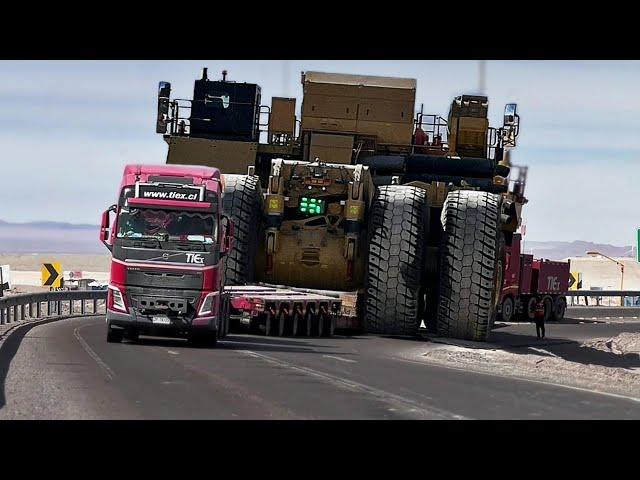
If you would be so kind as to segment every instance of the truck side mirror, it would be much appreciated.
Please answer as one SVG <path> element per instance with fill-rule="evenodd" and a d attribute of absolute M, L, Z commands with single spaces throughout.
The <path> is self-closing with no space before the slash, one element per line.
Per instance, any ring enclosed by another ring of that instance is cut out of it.
<path fill-rule="evenodd" d="M 517 114 L 517 104 L 512 103 L 505 106 L 504 115 L 504 119 L 503 124 L 506 128 L 506 126 L 515 126 L 517 122 L 518 115 Z"/>
<path fill-rule="evenodd" d="M 169 115 L 169 110 L 171 86 L 170 82 L 165 82 L 159 82 L 158 95 L 157 122 L 156 129 L 156 133 L 165 134 L 167 130 Z"/>
<path fill-rule="evenodd" d="M 112 252 L 112 246 L 109 241 L 110 233 L 110 213 L 116 211 L 117 207 L 116 205 L 112 205 L 106 210 L 102 214 L 100 233 L 99 237 L 102 243 Z"/>
<path fill-rule="evenodd" d="M 222 215 L 223 234 L 221 250 L 221 254 L 225 255 L 231 252 L 235 245 L 235 229 L 233 221 L 226 215 Z"/>

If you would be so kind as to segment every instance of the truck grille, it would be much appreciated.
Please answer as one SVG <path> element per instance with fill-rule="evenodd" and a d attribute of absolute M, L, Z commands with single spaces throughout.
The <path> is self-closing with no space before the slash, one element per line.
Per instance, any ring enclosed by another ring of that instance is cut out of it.
<path fill-rule="evenodd" d="M 195 290 L 201 290 L 203 283 L 203 276 L 201 272 L 182 272 L 176 273 L 154 270 L 136 270 L 129 268 L 127 271 L 127 277 L 126 284 L 134 286 Z"/>

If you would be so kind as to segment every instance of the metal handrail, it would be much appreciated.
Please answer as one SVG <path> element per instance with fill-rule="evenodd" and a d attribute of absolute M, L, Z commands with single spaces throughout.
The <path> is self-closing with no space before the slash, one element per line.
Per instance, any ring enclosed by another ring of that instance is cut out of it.
<path fill-rule="evenodd" d="M 570 291 L 564 294 L 566 296 L 586 296 L 595 297 L 618 296 L 631 297 L 640 296 L 640 291 L 611 290 L 573 290 L 575 291 Z"/>
<path fill-rule="evenodd" d="M 0 298 L 0 325 L 4 325 L 28 318 L 34 320 L 52 317 L 58 317 L 77 314 L 74 311 L 75 302 L 80 301 L 80 315 L 94 315 L 106 309 L 107 290 L 75 290 L 73 291 L 54 291 L 14 295 Z M 69 313 L 63 313 L 63 305 L 67 301 L 69 305 Z M 87 310 L 87 301 L 92 302 L 92 308 Z M 102 310 L 98 303 L 102 300 Z M 42 309 L 43 304 L 47 307 Z"/>

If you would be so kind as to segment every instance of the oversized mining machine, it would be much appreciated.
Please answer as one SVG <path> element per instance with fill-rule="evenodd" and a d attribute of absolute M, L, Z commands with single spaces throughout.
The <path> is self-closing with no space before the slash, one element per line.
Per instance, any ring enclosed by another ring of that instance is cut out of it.
<path fill-rule="evenodd" d="M 505 106 L 503 127 L 489 127 L 487 96 L 463 95 L 454 98 L 447 119 L 415 110 L 416 79 L 310 72 L 302 72 L 303 99 L 298 119 L 295 98 L 272 97 L 271 106 L 261 106 L 261 89 L 257 84 L 229 81 L 225 70 L 220 80 L 209 80 L 206 67 L 195 82 L 193 99 L 171 99 L 171 85 L 166 81 L 159 84 L 157 129 L 169 145 L 166 163 L 216 166 L 224 174 L 224 209 L 236 225 L 236 248 L 226 259 L 225 281 L 229 285 L 279 285 L 300 289 L 341 292 L 344 315 L 370 333 L 411 336 L 429 332 L 448 337 L 480 341 L 487 340 L 497 314 L 504 271 L 504 252 L 521 223 L 526 167 L 514 179 L 508 155 L 520 131 L 516 103 Z"/>

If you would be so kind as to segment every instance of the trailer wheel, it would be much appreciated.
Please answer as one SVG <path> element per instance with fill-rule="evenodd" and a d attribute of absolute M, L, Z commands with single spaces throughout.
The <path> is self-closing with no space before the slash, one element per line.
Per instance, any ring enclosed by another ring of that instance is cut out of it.
<path fill-rule="evenodd" d="M 512 297 L 505 297 L 502 303 L 501 312 L 502 319 L 504 322 L 508 322 L 512 319 L 514 311 L 514 302 Z"/>
<path fill-rule="evenodd" d="M 262 192 L 258 176 L 240 175 L 224 175 L 223 212 L 231 218 L 234 223 L 235 231 L 235 246 L 225 259 L 225 268 L 224 272 L 226 285 L 243 285 L 253 281 L 255 273 L 255 259 L 257 251 L 259 234 L 258 233 L 262 210 Z"/>
<path fill-rule="evenodd" d="M 500 196 L 486 192 L 465 190 L 459 190 L 448 193 L 443 209 L 441 219 L 444 228 L 440 253 L 439 303 L 437 325 L 439 334 L 447 337 L 477 341 L 486 341 L 495 320 L 503 276 L 503 257 L 502 253 L 503 235 L 500 229 Z"/>
<path fill-rule="evenodd" d="M 566 301 L 566 297 L 560 296 L 554 300 L 553 305 L 553 317 L 552 315 L 554 321 L 563 321 L 566 311 L 567 304 Z"/>
<path fill-rule="evenodd" d="M 365 308 L 365 328 L 367 332 L 383 334 L 416 336 L 418 332 L 419 320 L 424 311 L 424 294 L 422 286 L 422 275 L 424 263 L 424 243 L 428 233 L 428 220 L 429 211 L 426 200 L 426 191 L 417 187 L 392 185 L 379 187 L 372 204 L 368 233 L 368 247 L 369 245 Z"/>

